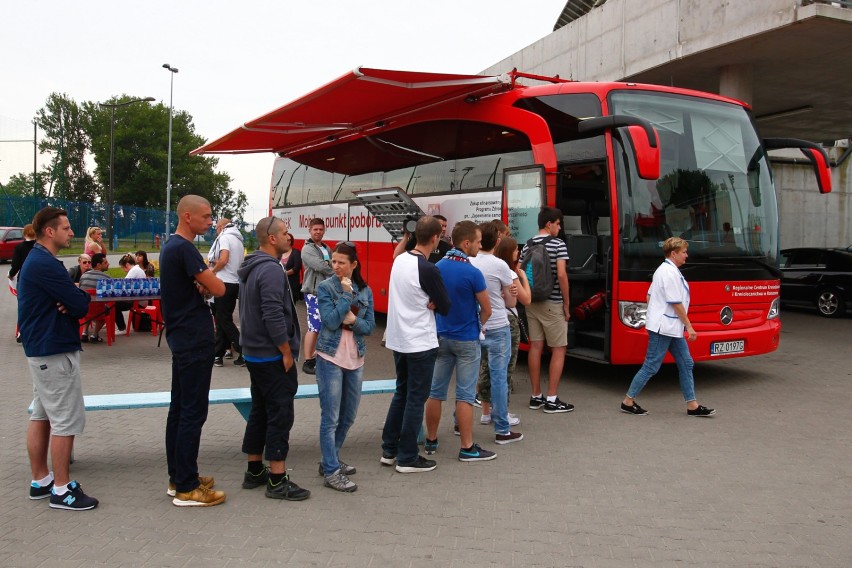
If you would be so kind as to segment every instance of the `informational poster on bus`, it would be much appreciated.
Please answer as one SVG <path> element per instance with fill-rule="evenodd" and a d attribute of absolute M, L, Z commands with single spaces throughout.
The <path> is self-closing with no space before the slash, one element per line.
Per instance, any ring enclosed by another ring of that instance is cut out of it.
<path fill-rule="evenodd" d="M 310 220 L 316 217 L 324 219 L 326 227 L 325 240 L 331 242 L 350 240 L 354 242 L 392 242 L 391 236 L 371 214 L 361 204 L 340 203 L 309 205 L 273 209 L 273 214 L 283 220 L 288 226 L 290 232 L 298 242 L 309 238 L 309 228 Z M 488 191 L 455 195 L 413 196 L 413 200 L 428 215 L 442 215 L 448 219 L 448 237 L 456 222 L 468 220 L 478 223 L 501 218 L 502 200 L 500 191 Z"/>
<path fill-rule="evenodd" d="M 478 224 L 495 219 L 501 219 L 502 199 L 500 190 L 457 195 L 437 195 L 418 197 L 413 195 L 413 201 L 418 204 L 427 215 L 441 215 L 446 217 L 448 225 L 447 231 L 449 237 L 456 223 L 463 220 L 469 220 Z"/>
<path fill-rule="evenodd" d="M 511 234 L 516 236 L 519 242 L 523 242 L 535 235 L 538 231 L 537 216 L 543 202 L 542 180 L 541 171 L 537 169 L 526 169 L 516 171 L 506 172 L 505 179 L 507 190 L 507 196 L 508 224 Z"/>

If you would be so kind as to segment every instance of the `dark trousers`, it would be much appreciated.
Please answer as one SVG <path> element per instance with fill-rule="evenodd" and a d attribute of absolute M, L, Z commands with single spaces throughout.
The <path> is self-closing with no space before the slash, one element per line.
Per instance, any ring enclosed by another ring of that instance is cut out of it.
<path fill-rule="evenodd" d="M 225 293 L 222 297 L 216 298 L 213 304 L 213 312 L 216 325 L 215 346 L 215 357 L 222 357 L 232 343 L 238 354 L 241 350 L 239 332 L 234 322 L 233 315 L 239 295 L 239 285 L 236 283 L 225 283 Z"/>
<path fill-rule="evenodd" d="M 131 310 L 134 302 L 125 302 L 121 301 L 115 303 L 115 319 L 116 325 L 119 331 L 123 331 L 126 329 L 126 325 L 124 317 L 123 312 Z"/>
<path fill-rule="evenodd" d="M 396 371 L 396 390 L 389 407 L 382 435 L 382 448 L 385 453 L 396 456 L 398 463 L 409 463 L 417 459 L 419 453 L 417 440 L 422 424 L 425 404 L 430 391 L 437 353 L 437 349 L 414 353 L 405 353 L 393 352 Z"/>
<path fill-rule="evenodd" d="M 208 344 L 193 349 L 172 354 L 172 376 L 171 399 L 166 426 L 166 449 L 169 478 L 179 492 L 189 492 L 199 485 L 197 461 L 202 429 L 208 415 L 209 395 L 213 362 L 212 346 Z"/>
<path fill-rule="evenodd" d="M 265 458 L 270 461 L 285 461 L 289 450 L 289 435 L 294 422 L 294 400 L 298 387 L 297 371 L 295 363 L 289 371 L 285 371 L 283 360 L 262 363 L 247 362 L 247 367 L 250 375 L 252 406 L 247 423 L 242 446 L 242 452 L 251 455 L 264 455 L 265 447 Z"/>

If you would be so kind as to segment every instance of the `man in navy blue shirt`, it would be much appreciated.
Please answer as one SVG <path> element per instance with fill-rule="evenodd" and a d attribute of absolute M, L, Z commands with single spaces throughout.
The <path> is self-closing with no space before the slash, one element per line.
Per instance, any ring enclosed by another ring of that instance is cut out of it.
<path fill-rule="evenodd" d="M 221 297 L 225 292 L 225 284 L 215 276 L 193 243 L 194 237 L 207 233 L 213 224 L 211 206 L 207 200 L 197 195 L 187 195 L 181 199 L 177 207 L 178 227 L 161 251 L 160 264 L 161 305 L 166 329 L 167 342 L 172 352 L 172 376 L 171 399 L 166 426 L 166 446 L 169 481 L 167 494 L 174 497 L 173 504 L 177 506 L 213 506 L 224 502 L 226 495 L 221 491 L 213 491 L 213 477 L 199 477 L 197 462 L 202 428 L 207 418 L 209 393 L 214 357 L 214 330 L 209 308 L 205 302 L 207 296 Z"/>
<path fill-rule="evenodd" d="M 98 500 L 85 494 L 78 483 L 70 478 L 70 461 L 75 436 L 82 433 L 86 422 L 79 364 L 80 338 L 78 320 L 88 314 L 89 294 L 74 285 L 60 260 L 55 257 L 60 250 L 70 247 L 74 235 L 65 210 L 46 206 L 33 219 L 36 243 L 24 263 L 19 275 L 18 296 L 18 325 L 33 384 L 33 410 L 27 433 L 27 444 L 32 472 L 32 480 L 29 492 L 29 499 L 50 498 L 50 508 L 73 510 L 88 510 L 98 506 Z M 47 463 L 49 449 L 54 472 L 49 471 Z"/>

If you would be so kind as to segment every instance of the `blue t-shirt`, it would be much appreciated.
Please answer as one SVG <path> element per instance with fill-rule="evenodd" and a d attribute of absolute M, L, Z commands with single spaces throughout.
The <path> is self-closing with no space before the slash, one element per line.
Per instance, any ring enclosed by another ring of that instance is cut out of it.
<path fill-rule="evenodd" d="M 486 283 L 481 271 L 468 262 L 457 261 L 446 258 L 439 261 L 436 265 L 440 272 L 449 297 L 453 306 L 446 316 L 437 313 L 437 332 L 439 336 L 462 341 L 478 340 L 480 332 L 479 305 L 475 295 L 486 290 Z"/>
<path fill-rule="evenodd" d="M 166 329 L 166 338 L 172 352 L 184 351 L 214 342 L 214 329 L 210 309 L 197 289 L 195 276 L 208 269 L 207 263 L 193 243 L 174 233 L 163 247 L 160 256 L 160 274 L 161 306 Z"/>

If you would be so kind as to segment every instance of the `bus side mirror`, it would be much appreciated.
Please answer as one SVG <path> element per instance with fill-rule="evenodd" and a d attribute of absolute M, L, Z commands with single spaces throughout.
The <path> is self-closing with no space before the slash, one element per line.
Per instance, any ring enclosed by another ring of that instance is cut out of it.
<path fill-rule="evenodd" d="M 819 191 L 823 194 L 831 192 L 832 188 L 832 182 L 828 156 L 825 150 L 821 146 L 805 140 L 785 138 L 768 138 L 763 141 L 765 149 L 768 150 L 790 148 L 799 148 L 813 167 L 817 182 Z"/>
<path fill-rule="evenodd" d="M 629 146 L 633 149 L 639 177 L 648 180 L 657 180 L 660 175 L 660 157 L 659 138 L 657 132 L 648 121 L 638 117 L 623 115 L 613 115 L 582 120 L 577 125 L 578 131 L 581 135 L 590 136 L 598 135 L 609 129 L 614 136 L 618 136 L 618 128 L 626 127 L 631 142 Z"/>

